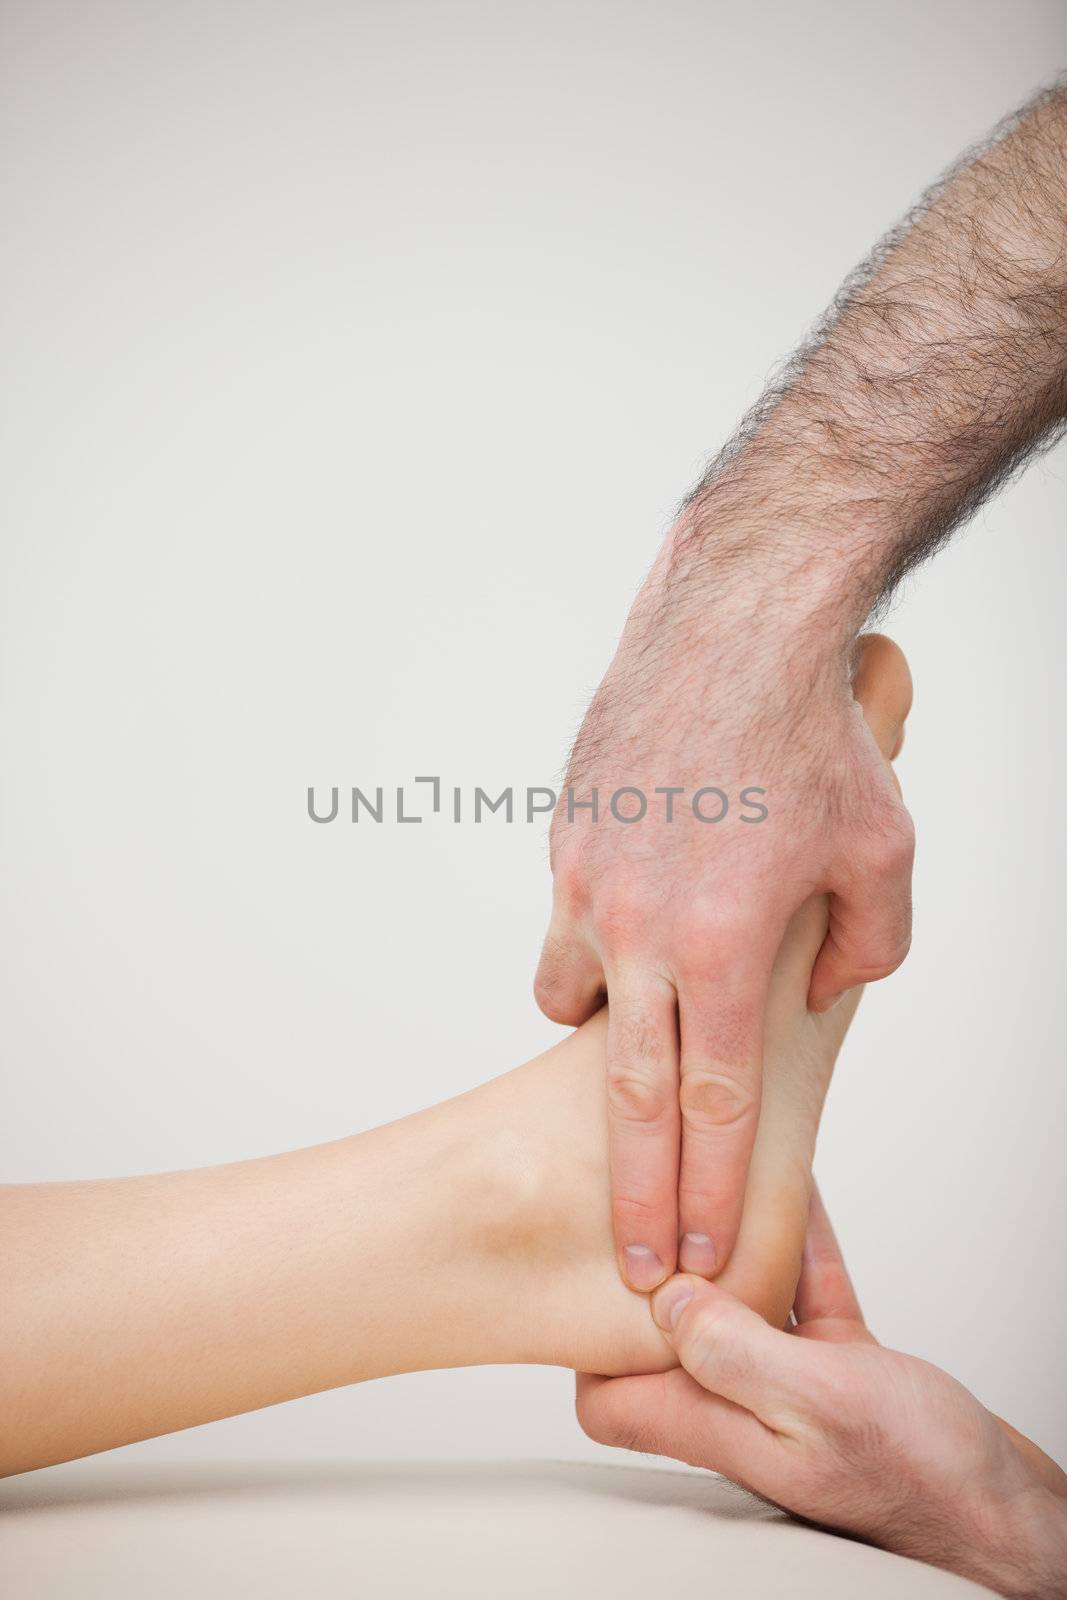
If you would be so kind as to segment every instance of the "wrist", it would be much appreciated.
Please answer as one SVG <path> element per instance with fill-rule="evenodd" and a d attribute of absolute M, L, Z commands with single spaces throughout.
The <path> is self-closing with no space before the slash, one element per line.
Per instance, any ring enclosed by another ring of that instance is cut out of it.
<path fill-rule="evenodd" d="M 1020 1535 L 1020 1553 L 1023 1557 L 1022 1583 L 1018 1590 L 1019 1595 L 1037 1600 L 1064 1600 L 1067 1595 L 1067 1499 L 1040 1485 L 1035 1491 L 1033 1504 L 1030 1508 Z"/>
<path fill-rule="evenodd" d="M 1067 1498 L 1036 1482 L 1028 1491 L 1014 1495 L 994 1517 L 980 1523 L 981 1535 L 970 1548 L 974 1555 L 973 1569 L 966 1574 L 990 1585 L 1009 1600 L 1067 1600 Z"/>
<path fill-rule="evenodd" d="M 808 440 L 789 442 L 781 428 L 753 438 L 743 453 L 704 482 L 682 507 L 652 576 L 678 597 L 693 587 L 702 590 L 718 614 L 731 606 L 754 628 L 766 624 L 820 653 L 844 651 L 863 625 L 883 589 L 902 536 L 893 507 L 829 464 L 824 451 L 813 449 Z"/>
<path fill-rule="evenodd" d="M 847 693 L 852 646 L 869 610 L 866 588 L 858 598 L 839 560 L 828 559 L 817 547 L 803 548 L 797 529 L 783 529 L 775 546 L 765 536 L 724 520 L 710 527 L 702 514 L 685 509 L 666 537 L 661 553 L 632 607 L 609 678 L 642 685 L 642 704 L 649 705 L 660 693 L 667 714 L 677 694 L 677 677 L 714 685 L 730 681 L 730 697 L 714 697 L 717 720 L 755 705 L 770 714 L 784 695 L 793 706 L 806 690 L 820 696 Z"/>

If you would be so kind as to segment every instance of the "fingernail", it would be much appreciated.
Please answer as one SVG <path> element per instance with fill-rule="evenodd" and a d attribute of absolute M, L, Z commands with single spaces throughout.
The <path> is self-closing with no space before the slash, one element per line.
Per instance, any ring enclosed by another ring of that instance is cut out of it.
<path fill-rule="evenodd" d="M 626 1246 L 623 1252 L 624 1274 L 630 1285 L 641 1292 L 649 1292 L 663 1281 L 665 1274 L 664 1265 L 656 1253 L 648 1247 L 641 1245 Z"/>
<path fill-rule="evenodd" d="M 715 1270 L 716 1254 L 713 1242 L 709 1235 L 699 1232 L 686 1232 L 681 1238 L 679 1248 L 679 1265 L 681 1270 L 702 1276 L 711 1276 Z"/>
<path fill-rule="evenodd" d="M 683 1279 L 679 1279 L 663 1287 L 665 1288 L 655 1296 L 652 1307 L 654 1319 L 663 1331 L 673 1331 L 683 1311 L 693 1297 L 693 1287 Z"/>
<path fill-rule="evenodd" d="M 822 1000 L 813 1008 L 816 1013 L 821 1015 L 827 1013 L 836 1007 L 844 997 L 845 991 L 841 991 Z"/>

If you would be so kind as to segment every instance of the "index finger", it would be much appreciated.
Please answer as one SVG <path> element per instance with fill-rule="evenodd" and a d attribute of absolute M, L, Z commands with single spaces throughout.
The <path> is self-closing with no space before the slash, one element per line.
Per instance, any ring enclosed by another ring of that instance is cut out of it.
<path fill-rule="evenodd" d="M 678 1233 L 677 1207 L 679 1127 L 678 1094 L 678 1048 L 675 992 L 663 979 L 625 967 L 608 966 L 609 999 L 607 1050 L 608 1127 L 613 1220 L 620 1270 L 632 1289 L 648 1293 L 675 1269 Z"/>

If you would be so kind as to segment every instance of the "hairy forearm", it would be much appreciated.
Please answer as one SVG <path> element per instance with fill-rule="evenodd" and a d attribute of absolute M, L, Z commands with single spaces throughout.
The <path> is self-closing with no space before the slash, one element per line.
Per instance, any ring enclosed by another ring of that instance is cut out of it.
<path fill-rule="evenodd" d="M 742 571 L 748 591 L 760 570 L 783 607 L 801 606 L 825 619 L 827 635 L 851 636 L 877 601 L 909 567 L 932 551 L 1030 452 L 1056 436 L 1067 414 L 1067 86 L 1060 84 L 1012 119 L 984 149 L 962 162 L 849 280 L 813 338 L 793 358 L 684 505 L 660 570 L 675 603 L 703 608 L 707 583 L 729 596 L 731 572 Z"/>

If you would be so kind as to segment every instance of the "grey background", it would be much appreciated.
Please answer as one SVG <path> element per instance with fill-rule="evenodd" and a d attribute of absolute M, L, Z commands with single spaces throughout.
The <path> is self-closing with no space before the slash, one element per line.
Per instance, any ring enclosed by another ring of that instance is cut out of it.
<path fill-rule="evenodd" d="M 115 1174 L 232 1159 L 334 1137 L 458 1092 L 542 1048 L 559 1032 L 535 1013 L 529 987 L 549 900 L 544 827 L 313 828 L 303 810 L 307 784 L 392 784 L 431 771 L 464 785 L 551 782 L 677 499 L 855 260 L 961 149 L 1065 62 L 1067 23 L 1059 3 L 601 5 L 29 3 L 2 6 L 3 407 L 0 926 L 3 1175 L 20 1180 Z M 900 771 L 919 826 L 915 950 L 904 972 L 866 997 L 832 1091 L 817 1164 L 873 1325 L 885 1339 L 942 1364 L 1063 1459 L 1067 1443 L 1061 1369 L 1064 1077 L 1062 1052 L 1065 462 L 1060 450 L 1000 497 L 906 593 L 890 625 L 911 656 L 918 700 Z M 601 1456 L 572 1423 L 566 1373 L 510 1370 L 431 1374 L 339 1392 L 135 1448 L 138 1457 Z"/>

